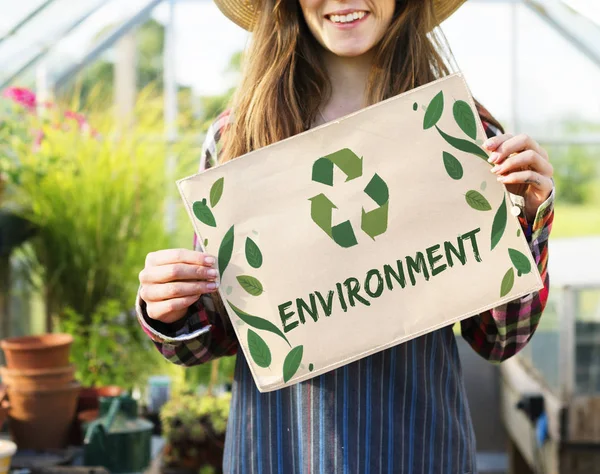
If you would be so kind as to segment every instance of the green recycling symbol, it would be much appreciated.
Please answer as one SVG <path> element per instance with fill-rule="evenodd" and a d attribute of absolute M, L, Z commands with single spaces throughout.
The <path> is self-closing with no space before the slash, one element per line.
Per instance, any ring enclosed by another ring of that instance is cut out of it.
<path fill-rule="evenodd" d="M 333 210 L 338 208 L 325 194 L 321 193 L 309 199 L 311 203 L 311 219 L 335 242 L 345 249 L 358 244 L 352 225 L 349 220 L 333 225 Z M 346 148 L 320 158 L 315 161 L 312 168 L 312 180 L 333 187 L 333 175 L 335 165 L 347 176 L 346 182 L 359 178 L 363 175 L 363 158 L 359 158 L 352 150 Z M 366 211 L 362 207 L 361 222 L 361 229 L 374 240 L 376 236 L 381 235 L 387 231 L 388 219 L 389 190 L 387 185 L 379 175 L 374 174 L 364 190 L 365 194 L 371 198 L 379 207 L 371 211 Z"/>

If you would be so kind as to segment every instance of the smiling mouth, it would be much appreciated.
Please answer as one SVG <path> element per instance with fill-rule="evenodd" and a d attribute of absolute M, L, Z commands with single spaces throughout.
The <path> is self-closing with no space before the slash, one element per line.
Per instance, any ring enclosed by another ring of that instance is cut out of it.
<path fill-rule="evenodd" d="M 364 19 L 369 13 L 365 11 L 351 11 L 347 12 L 344 12 L 340 14 L 329 14 L 325 17 L 330 21 L 335 24 L 350 24 L 358 22 Z"/>

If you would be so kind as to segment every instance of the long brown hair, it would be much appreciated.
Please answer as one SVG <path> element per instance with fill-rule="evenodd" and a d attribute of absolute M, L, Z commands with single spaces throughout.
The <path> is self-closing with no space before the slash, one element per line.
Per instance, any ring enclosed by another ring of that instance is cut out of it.
<path fill-rule="evenodd" d="M 297 0 L 263 0 L 259 17 L 255 25 L 250 46 L 245 56 L 242 80 L 232 103 L 234 118 L 224 139 L 221 161 L 226 161 L 302 132 L 310 128 L 320 108 L 329 98 L 331 86 L 319 52 L 321 47 L 308 29 Z M 437 24 L 432 0 L 398 0 L 391 26 L 376 48 L 373 64 L 365 93 L 368 106 L 450 74 L 444 59 L 443 43 L 433 30 Z M 477 103 L 480 114 L 489 123 L 502 130 L 500 124 L 482 107 Z"/>

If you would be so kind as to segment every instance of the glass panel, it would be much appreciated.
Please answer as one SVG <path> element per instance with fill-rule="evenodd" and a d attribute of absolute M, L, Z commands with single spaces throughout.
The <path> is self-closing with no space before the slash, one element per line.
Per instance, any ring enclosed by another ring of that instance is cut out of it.
<path fill-rule="evenodd" d="M 29 15 L 44 4 L 46 0 L 23 0 L 16 2 L 13 0 L 0 0 L 0 11 L 2 11 L 2 15 L 0 17 L 0 38 L 2 38 L 6 35 L 17 25 Z"/>
<path fill-rule="evenodd" d="M 560 319 L 559 314 L 563 294 L 561 290 L 553 288 L 550 293 L 547 305 L 536 332 L 526 347 L 519 353 L 531 370 L 538 374 L 546 385 L 553 391 L 558 394 L 560 386 L 559 359 Z"/>
<path fill-rule="evenodd" d="M 588 18 L 599 26 L 600 26 L 600 4 L 597 2 L 592 2 L 588 0 L 562 0 L 564 4 L 568 6 Z"/>
<path fill-rule="evenodd" d="M 542 141 L 541 145 L 547 150 L 554 168 L 554 177 L 557 195 L 555 219 L 552 232 L 552 239 L 590 235 L 600 235 L 600 144 L 560 144 L 556 142 L 547 143 Z M 580 268 L 576 268 L 572 265 L 563 269 L 567 276 L 574 273 L 578 281 L 585 280 Z M 581 122 L 573 122 L 572 127 L 576 130 L 584 126 Z M 590 268 L 587 272 L 591 279 L 595 270 Z M 549 258 L 552 263 L 552 250 Z M 598 282 L 598 277 L 592 279 Z M 582 281 L 585 285 L 590 283 Z M 565 279 L 561 276 L 561 281 Z"/>
<path fill-rule="evenodd" d="M 0 44 L 0 63 L 6 65 L 0 74 L 0 83 L 6 80 L 37 57 L 47 51 L 51 46 L 68 32 L 77 21 L 93 11 L 105 0 L 79 0 L 75 2 L 68 0 L 55 0 L 40 14 L 34 17 L 13 35 Z"/>
<path fill-rule="evenodd" d="M 596 90 L 600 81 L 600 68 L 529 8 L 520 6 L 518 17 L 517 80 L 516 103 L 519 129 L 541 140 L 551 137 L 553 141 L 564 139 L 584 138 L 594 136 L 600 143 L 600 96 Z"/>
<path fill-rule="evenodd" d="M 512 133 L 525 132 L 539 140 L 553 139 L 552 142 L 593 137 L 593 141 L 600 142 L 600 96 L 597 91 L 597 85 L 600 81 L 600 68 L 579 49 L 530 8 L 520 3 L 513 5 L 509 2 L 468 2 L 442 25 L 458 65 L 464 74 L 474 96 Z M 489 18 L 494 18 L 494 28 L 489 28 Z"/>
<path fill-rule="evenodd" d="M 577 293 L 577 313 L 575 346 L 576 350 L 575 363 L 575 386 L 577 395 L 600 395 L 600 288 L 596 289 L 584 290 Z"/>

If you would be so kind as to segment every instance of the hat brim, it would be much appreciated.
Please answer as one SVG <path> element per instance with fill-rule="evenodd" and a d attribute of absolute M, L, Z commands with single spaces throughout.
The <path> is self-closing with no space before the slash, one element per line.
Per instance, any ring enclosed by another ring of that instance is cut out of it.
<path fill-rule="evenodd" d="M 225 16 L 242 28 L 248 31 L 252 31 L 258 12 L 258 11 L 251 0 L 214 0 L 217 6 Z M 434 6 L 438 22 L 441 23 L 453 14 L 466 0 L 434 0 Z"/>

